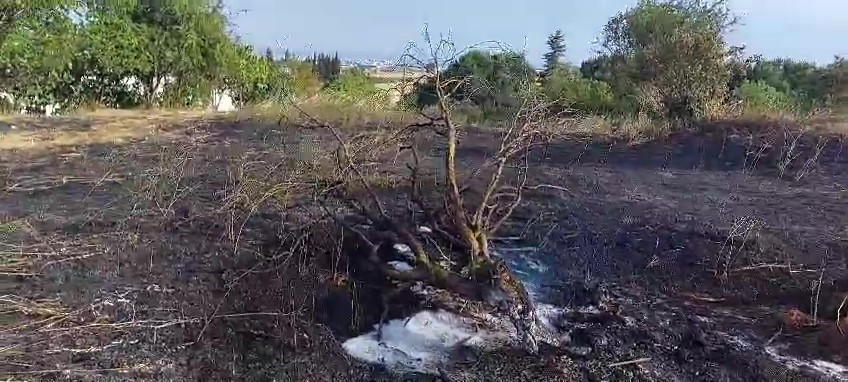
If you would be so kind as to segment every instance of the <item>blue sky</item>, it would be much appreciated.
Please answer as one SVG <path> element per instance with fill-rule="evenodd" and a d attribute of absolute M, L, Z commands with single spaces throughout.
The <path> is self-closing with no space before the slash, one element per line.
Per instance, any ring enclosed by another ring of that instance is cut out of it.
<path fill-rule="evenodd" d="M 567 60 L 577 63 L 590 56 L 597 47 L 593 44 L 607 20 L 616 13 L 635 4 L 637 0 L 536 0 L 514 1 L 482 0 L 431 0 L 407 2 L 383 0 L 226 0 L 238 35 L 262 51 L 267 45 L 277 50 L 279 46 L 303 53 L 315 51 L 338 51 L 342 56 L 356 58 L 398 58 L 409 41 L 421 42 L 421 31 L 426 24 L 432 33 L 451 33 L 456 44 L 462 46 L 489 40 L 501 41 L 519 50 L 525 48 L 532 61 L 537 64 L 545 50 L 545 38 L 556 29 L 564 30 L 568 47 Z M 759 53 L 767 57 L 791 57 L 824 63 L 830 62 L 835 54 L 848 54 L 848 0 L 730 0 L 731 7 L 743 17 L 743 23 L 728 39 L 734 44 L 746 44 L 748 54 Z"/>

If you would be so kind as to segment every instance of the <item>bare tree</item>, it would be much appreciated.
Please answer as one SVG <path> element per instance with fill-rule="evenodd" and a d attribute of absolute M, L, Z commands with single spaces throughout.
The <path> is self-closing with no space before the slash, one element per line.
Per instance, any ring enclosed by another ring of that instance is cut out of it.
<path fill-rule="evenodd" d="M 438 102 L 430 113 L 421 111 L 421 120 L 388 133 L 377 146 L 397 145 L 399 152 L 408 154 L 408 207 L 404 218 L 390 212 L 358 160 L 355 145 L 337 127 L 309 116 L 310 121 L 330 131 L 339 144 L 337 159 L 341 179 L 353 179 L 344 186 L 364 191 L 356 197 L 347 196 L 342 199 L 357 212 L 355 217 L 337 215 L 327 208 L 326 212 L 356 237 L 370 264 L 387 278 L 405 286 L 416 281 L 487 304 L 510 319 L 525 347 L 531 351 L 537 350 L 537 332 L 540 328 L 532 302 L 523 284 L 516 279 L 504 262 L 493 256 L 490 241 L 491 236 L 502 227 L 522 201 L 530 168 L 529 159 L 532 149 L 546 142 L 549 119 L 546 105 L 534 92 L 535 74 L 521 80 L 520 105 L 502 127 L 492 129 L 501 139 L 494 154 L 468 174 L 460 174 L 457 155 L 462 127 L 454 116 L 454 104 L 451 93 L 472 82 L 471 76 L 446 78 L 441 71 L 461 54 L 447 37 L 434 42 L 425 29 L 425 60 L 420 57 L 421 50 L 411 45 L 404 57 L 408 66 L 416 66 L 424 73 L 410 82 L 430 81 Z M 408 246 L 415 258 L 412 270 L 397 270 L 380 257 L 381 249 L 388 245 Z M 442 158 L 422 158 L 418 144 L 420 136 L 430 137 L 443 148 Z M 434 177 L 439 197 L 424 194 L 423 174 L 435 161 Z M 374 152 L 375 143 L 371 141 L 367 150 Z"/>

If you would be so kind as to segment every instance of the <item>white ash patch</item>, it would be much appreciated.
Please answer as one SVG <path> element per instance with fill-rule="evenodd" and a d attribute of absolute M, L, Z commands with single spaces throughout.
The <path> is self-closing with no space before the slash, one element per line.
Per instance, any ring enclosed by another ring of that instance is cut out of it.
<path fill-rule="evenodd" d="M 414 267 L 408 263 L 403 261 L 389 261 L 387 264 L 397 271 L 400 272 L 409 272 L 415 269 L 414 268 Z"/>
<path fill-rule="evenodd" d="M 483 331 L 476 330 L 473 320 L 462 317 L 446 311 L 430 311 L 424 310 L 406 319 L 391 320 L 384 325 L 380 337 L 376 325 L 373 331 L 346 341 L 342 345 L 346 352 L 356 359 L 370 363 L 383 365 L 393 371 L 409 371 L 437 375 L 440 367 L 448 363 L 451 351 L 458 346 L 485 347 L 492 344 L 497 335 Z"/>

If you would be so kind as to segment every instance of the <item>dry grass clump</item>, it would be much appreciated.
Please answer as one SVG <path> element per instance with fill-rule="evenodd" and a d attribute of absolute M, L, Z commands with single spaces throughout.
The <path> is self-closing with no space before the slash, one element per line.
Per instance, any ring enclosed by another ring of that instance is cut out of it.
<path fill-rule="evenodd" d="M 285 104 L 267 104 L 247 107 L 231 114 L 230 118 L 236 121 L 252 121 L 285 125 L 302 125 L 309 124 L 310 120 L 304 114 L 319 116 L 323 120 L 345 130 L 355 128 L 407 124 L 415 121 L 418 115 L 414 113 L 388 107 L 381 103 L 355 103 L 328 97 L 314 97 L 297 105 Z"/>
<path fill-rule="evenodd" d="M 18 332 L 28 328 L 40 329 L 44 329 L 54 325 L 68 318 L 71 312 L 56 299 L 29 299 L 16 295 L 0 295 L 0 317 L 12 318 L 17 317 L 22 323 L 14 322 L 10 325 L 5 323 L 0 324 L 0 333 Z M 0 353 L 2 353 L 2 348 L 0 348 Z"/>
<path fill-rule="evenodd" d="M 576 119 L 571 123 L 562 124 L 566 133 L 575 133 L 608 137 L 622 140 L 632 143 L 639 143 L 665 137 L 672 132 L 672 126 L 669 121 L 652 119 L 644 114 L 640 114 L 633 116 L 621 117 L 617 117 L 598 115 L 592 115 Z"/>
<path fill-rule="evenodd" d="M 121 144 L 155 135 L 201 117 L 206 113 L 199 111 L 139 110 L 124 110 L 104 109 L 86 113 L 52 117 L 43 117 L 19 115 L 0 116 L 0 122 L 15 126 L 4 131 L 0 130 L 0 150 L 24 149 L 30 151 L 98 144 Z"/>

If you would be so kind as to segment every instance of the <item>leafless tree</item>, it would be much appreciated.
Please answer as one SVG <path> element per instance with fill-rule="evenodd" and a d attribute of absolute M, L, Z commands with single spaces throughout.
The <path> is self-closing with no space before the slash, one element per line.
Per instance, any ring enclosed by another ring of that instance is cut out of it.
<path fill-rule="evenodd" d="M 310 117 L 313 122 L 330 131 L 338 142 L 337 161 L 341 174 L 340 179 L 351 179 L 347 185 L 362 190 L 358 197 L 342 197 L 358 216 L 339 216 L 327 209 L 327 213 L 356 237 L 370 264 L 386 277 L 404 286 L 419 282 L 483 303 L 512 321 L 524 346 L 531 351 L 536 351 L 539 326 L 532 302 L 525 287 L 510 271 L 504 262 L 493 256 L 490 239 L 508 220 L 519 205 L 528 186 L 529 156 L 533 150 L 546 142 L 551 122 L 546 104 L 534 94 L 535 74 L 521 81 L 520 105 L 502 126 L 490 128 L 501 138 L 494 153 L 469 173 L 459 171 L 457 154 L 463 127 L 455 118 L 452 91 L 472 82 L 472 78 L 445 78 L 441 71 L 463 52 L 456 49 L 449 38 L 432 39 L 425 29 L 425 50 L 410 46 L 405 55 L 406 65 L 420 67 L 420 77 L 410 78 L 411 82 L 430 81 L 436 93 L 437 103 L 431 112 L 422 111 L 420 120 L 390 132 L 379 144 L 397 146 L 408 162 L 408 213 L 402 218 L 390 212 L 357 158 L 358 150 L 338 127 Z M 412 270 L 397 270 L 380 257 L 381 248 L 387 244 L 409 246 L 415 259 Z M 421 155 L 418 137 L 429 137 L 444 149 L 434 157 Z M 424 194 L 424 172 L 432 169 L 438 197 Z M 367 149 L 374 152 L 372 141 Z"/>

